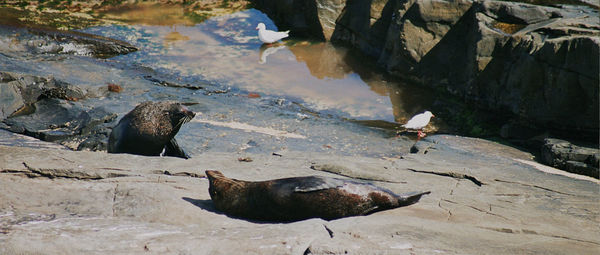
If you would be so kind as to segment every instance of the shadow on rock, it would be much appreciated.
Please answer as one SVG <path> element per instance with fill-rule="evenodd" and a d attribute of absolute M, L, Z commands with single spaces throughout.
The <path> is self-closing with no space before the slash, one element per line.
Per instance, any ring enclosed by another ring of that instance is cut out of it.
<path fill-rule="evenodd" d="M 216 209 L 212 200 L 208 199 L 195 199 L 187 197 L 182 197 L 182 199 L 204 210 L 218 214 L 224 215 L 223 213 L 217 210 Z"/>

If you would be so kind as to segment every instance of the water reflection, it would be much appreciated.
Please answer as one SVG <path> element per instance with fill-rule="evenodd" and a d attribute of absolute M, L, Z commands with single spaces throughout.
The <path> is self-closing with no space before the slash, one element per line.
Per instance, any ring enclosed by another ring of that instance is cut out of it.
<path fill-rule="evenodd" d="M 167 47 L 172 47 L 175 42 L 180 41 L 186 41 L 190 39 L 188 36 L 183 35 L 176 31 L 176 27 L 173 27 L 171 32 L 167 34 L 164 38 L 164 45 Z"/>
<path fill-rule="evenodd" d="M 284 45 L 263 46 L 256 35 L 255 25 L 263 21 L 268 27 L 275 27 L 268 17 L 259 11 L 252 9 L 228 15 L 214 17 L 192 26 L 185 22 L 185 18 L 173 15 L 180 12 L 165 10 L 156 13 L 146 10 L 135 15 L 149 16 L 135 20 L 141 22 L 128 26 L 112 26 L 89 28 L 87 32 L 97 33 L 127 41 L 141 48 L 139 52 L 118 57 L 133 61 L 152 68 L 185 77 L 196 77 L 216 83 L 262 94 L 300 99 L 302 103 L 316 110 L 330 112 L 349 118 L 361 120 L 379 120 L 403 122 L 413 115 L 431 107 L 430 93 L 423 89 L 392 80 L 386 77 L 362 56 L 354 54 L 344 47 L 335 47 L 329 43 L 286 40 Z M 162 15 L 157 22 L 150 15 Z M 121 17 L 129 16 L 124 11 Z M 179 27 L 175 24 L 186 24 Z"/>
<path fill-rule="evenodd" d="M 284 45 L 267 44 L 263 44 L 260 48 L 260 54 L 259 52 L 260 57 L 259 60 L 259 64 L 263 64 L 267 63 L 267 58 L 268 56 L 273 54 L 282 49 L 286 48 L 286 46 Z"/>
<path fill-rule="evenodd" d="M 154 26 L 171 26 L 178 25 L 193 26 L 198 22 L 190 16 L 186 14 L 182 5 L 167 5 L 169 4 L 160 5 L 149 3 L 138 3 L 136 4 L 108 8 L 103 14 L 105 19 L 120 21 L 128 24 Z"/>

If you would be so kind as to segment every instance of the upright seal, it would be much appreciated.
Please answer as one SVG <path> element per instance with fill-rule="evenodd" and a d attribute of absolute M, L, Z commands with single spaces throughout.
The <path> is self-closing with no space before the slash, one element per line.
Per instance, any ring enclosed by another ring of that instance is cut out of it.
<path fill-rule="evenodd" d="M 370 214 L 375 212 L 415 204 L 424 194 L 428 194 L 431 192 L 414 192 L 398 195 L 389 190 L 367 183 L 350 180 L 316 176 L 297 177 L 255 182 L 245 181 L 227 178 L 221 172 L 208 170 L 206 174 L 209 180 L 209 192 L 216 209 L 230 216 L 254 220 L 286 222 L 314 218 L 329 220 L 345 217 Z"/>
<path fill-rule="evenodd" d="M 175 136 L 178 132 L 183 124 L 191 120 L 196 114 L 179 103 L 166 101 L 164 102 L 154 102 L 148 101 L 140 104 L 131 111 L 125 115 L 113 129 L 109 137 L 108 150 L 109 153 L 127 153 L 150 156 L 171 156 L 185 158 L 190 158 L 178 145 Z"/>

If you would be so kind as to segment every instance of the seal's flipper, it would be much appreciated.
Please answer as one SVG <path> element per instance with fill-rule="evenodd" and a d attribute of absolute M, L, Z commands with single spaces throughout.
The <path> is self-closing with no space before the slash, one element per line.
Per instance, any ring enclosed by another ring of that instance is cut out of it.
<path fill-rule="evenodd" d="M 415 192 L 410 192 L 399 195 L 398 194 L 398 199 L 399 205 L 404 206 L 413 204 L 419 201 L 422 196 L 426 194 L 430 194 L 432 192 L 428 191 L 424 192 L 418 191 L 413 191 Z"/>
<path fill-rule="evenodd" d="M 167 156 L 178 157 L 186 159 L 190 158 L 183 150 L 178 144 L 175 138 L 172 138 L 165 146 L 164 151 L 164 155 Z"/>

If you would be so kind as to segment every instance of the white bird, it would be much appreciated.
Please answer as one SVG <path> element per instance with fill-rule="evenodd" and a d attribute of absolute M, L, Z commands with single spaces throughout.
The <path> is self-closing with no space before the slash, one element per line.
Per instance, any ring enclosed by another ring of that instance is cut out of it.
<path fill-rule="evenodd" d="M 266 43 L 270 44 L 274 42 L 278 41 L 284 38 L 288 37 L 289 30 L 287 31 L 282 32 L 278 32 L 270 30 L 267 30 L 265 24 L 263 23 L 259 23 L 256 28 L 257 31 L 258 29 L 258 36 L 260 40 L 264 43 Z"/>
<path fill-rule="evenodd" d="M 425 134 L 420 130 L 422 129 L 426 126 L 427 126 L 430 121 L 431 117 L 436 117 L 429 111 L 425 111 L 425 112 L 415 115 L 405 124 L 401 126 L 404 127 L 408 129 L 413 129 L 418 130 L 418 137 L 419 139 L 425 136 Z"/>

